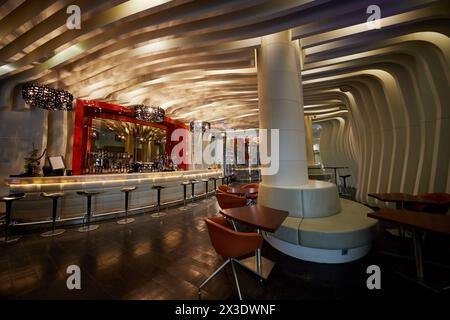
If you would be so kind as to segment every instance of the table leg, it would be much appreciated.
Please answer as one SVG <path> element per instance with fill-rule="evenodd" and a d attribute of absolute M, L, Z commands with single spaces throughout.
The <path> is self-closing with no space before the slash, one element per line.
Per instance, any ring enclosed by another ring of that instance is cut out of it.
<path fill-rule="evenodd" d="M 254 256 L 241 260 L 236 260 L 239 264 L 259 276 L 260 280 L 267 279 L 275 263 L 268 259 L 263 257 L 262 258 L 261 249 L 257 249 Z M 261 235 L 261 230 L 257 229 L 257 233 Z"/>
<path fill-rule="evenodd" d="M 413 235 L 414 252 L 416 268 L 417 280 L 421 282 L 423 282 L 424 275 L 423 272 L 423 262 L 422 255 L 421 236 L 421 232 L 414 228 Z"/>
<path fill-rule="evenodd" d="M 261 277 L 262 263 L 261 250 L 259 247 L 256 251 L 256 255 L 255 253 L 256 259 L 257 268 L 257 272 Z M 259 229 L 256 230 L 258 234 L 261 234 L 261 230 Z"/>

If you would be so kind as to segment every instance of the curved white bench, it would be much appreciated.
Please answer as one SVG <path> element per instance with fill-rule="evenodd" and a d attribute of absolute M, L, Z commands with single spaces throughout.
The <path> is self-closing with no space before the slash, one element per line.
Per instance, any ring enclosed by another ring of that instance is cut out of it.
<path fill-rule="evenodd" d="M 342 263 L 352 261 L 360 258 L 367 254 L 370 249 L 377 221 L 367 217 L 367 213 L 372 212 L 371 209 L 359 203 L 345 199 L 340 199 L 341 210 L 337 213 L 326 217 L 306 218 L 291 216 L 287 218 L 277 231 L 273 234 L 267 234 L 266 239 L 270 244 L 280 251 L 296 258 L 309 261 L 325 263 Z"/>

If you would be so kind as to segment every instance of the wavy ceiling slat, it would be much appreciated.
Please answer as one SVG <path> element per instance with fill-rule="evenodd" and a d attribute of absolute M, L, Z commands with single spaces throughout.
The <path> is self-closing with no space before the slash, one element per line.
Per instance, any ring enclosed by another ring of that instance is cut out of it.
<path fill-rule="evenodd" d="M 33 26 L 32 28 L 4 46 L 0 50 L 0 61 L 5 61 L 14 55 L 18 50 L 23 50 L 29 46 L 38 43 L 40 46 L 67 30 L 65 24 L 69 15 L 67 14 L 65 9 L 68 5 L 64 5 L 50 17 Z M 97 1 L 87 0 L 80 0 L 76 2 L 82 9 L 82 14 L 83 20 L 89 19 L 100 12 L 112 5 L 116 5 L 126 0 L 120 0 L 111 1 L 108 3 L 101 3 Z M 58 31 L 58 34 L 51 36 L 48 30 L 54 30 Z M 71 2 L 69 1 L 65 1 L 66 4 Z M 60 3 L 64 4 L 64 0 Z"/>
<path fill-rule="evenodd" d="M 365 10 L 373 1 L 366 0 L 320 1 L 279 0 L 227 1 L 97 1 L 79 0 L 83 16 L 82 30 L 65 30 L 64 25 L 67 15 L 62 4 L 67 5 L 69 1 L 58 2 L 46 1 L 8 2 L 0 5 L 0 26 L 8 24 L 8 31 L 0 30 L 9 36 L 1 37 L 0 61 L 7 65 L 0 65 L 0 88 L 8 82 L 15 83 L 32 80 L 66 88 L 80 97 L 101 99 L 127 105 L 138 103 L 161 104 L 168 114 L 183 121 L 199 118 L 212 121 L 224 126 L 256 127 L 258 102 L 256 70 L 254 66 L 254 49 L 260 45 L 259 36 L 293 27 L 293 38 L 302 38 L 306 56 L 304 61 L 305 103 L 318 106 L 306 107 L 309 113 L 326 114 L 324 110 L 345 106 L 345 101 L 334 99 L 335 93 L 317 96 L 312 93 L 322 89 L 320 82 L 328 77 L 369 67 L 383 57 L 391 57 L 395 51 L 383 51 L 385 47 L 397 48 L 395 39 L 399 39 L 409 31 L 440 30 L 450 33 L 445 25 L 449 18 L 449 4 L 445 1 L 420 0 L 378 1 L 385 24 L 382 32 L 368 31 L 364 24 L 367 17 Z M 44 8 L 39 16 L 32 19 L 30 8 Z M 15 21 L 11 24 L 11 18 L 26 6 Z"/>
<path fill-rule="evenodd" d="M 19 6 L 23 4 L 26 0 L 17 0 L 13 1 L 4 0 L 0 1 L 0 20 L 5 18 L 7 15 Z"/>

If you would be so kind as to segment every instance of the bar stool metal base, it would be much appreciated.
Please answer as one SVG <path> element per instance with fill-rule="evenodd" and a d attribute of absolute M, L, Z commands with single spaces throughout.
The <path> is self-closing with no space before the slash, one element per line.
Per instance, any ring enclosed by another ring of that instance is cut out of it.
<path fill-rule="evenodd" d="M 88 232 L 93 231 L 99 228 L 99 225 L 90 225 L 88 226 L 84 226 L 79 228 L 78 231 L 81 232 Z"/>
<path fill-rule="evenodd" d="M 62 234 L 67 230 L 63 229 L 54 229 L 56 230 L 52 230 L 42 233 L 41 236 L 44 237 L 50 237 L 60 235 Z"/>
<path fill-rule="evenodd" d="M 166 215 L 166 213 L 162 212 L 158 212 L 151 214 L 151 217 L 156 218 L 162 217 Z"/>
<path fill-rule="evenodd" d="M 22 238 L 22 236 L 8 236 L 6 241 L 5 237 L 1 237 L 0 239 L 0 243 L 3 244 L 13 243 L 16 242 Z"/>
<path fill-rule="evenodd" d="M 131 223 L 135 221 L 135 219 L 133 218 L 125 218 L 120 220 L 119 221 L 118 219 L 117 224 L 122 225 Z"/>

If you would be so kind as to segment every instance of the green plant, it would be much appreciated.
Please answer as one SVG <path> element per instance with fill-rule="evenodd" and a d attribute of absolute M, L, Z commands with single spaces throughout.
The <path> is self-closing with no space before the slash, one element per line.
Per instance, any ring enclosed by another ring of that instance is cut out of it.
<path fill-rule="evenodd" d="M 24 167 L 25 171 L 29 174 L 35 175 L 38 174 L 39 167 L 40 163 L 40 160 L 44 155 L 46 151 L 45 149 L 42 154 L 39 156 L 38 152 L 40 151 L 34 147 L 34 142 L 32 146 L 32 150 L 29 155 L 29 156 L 24 158 L 25 162 Z"/>

